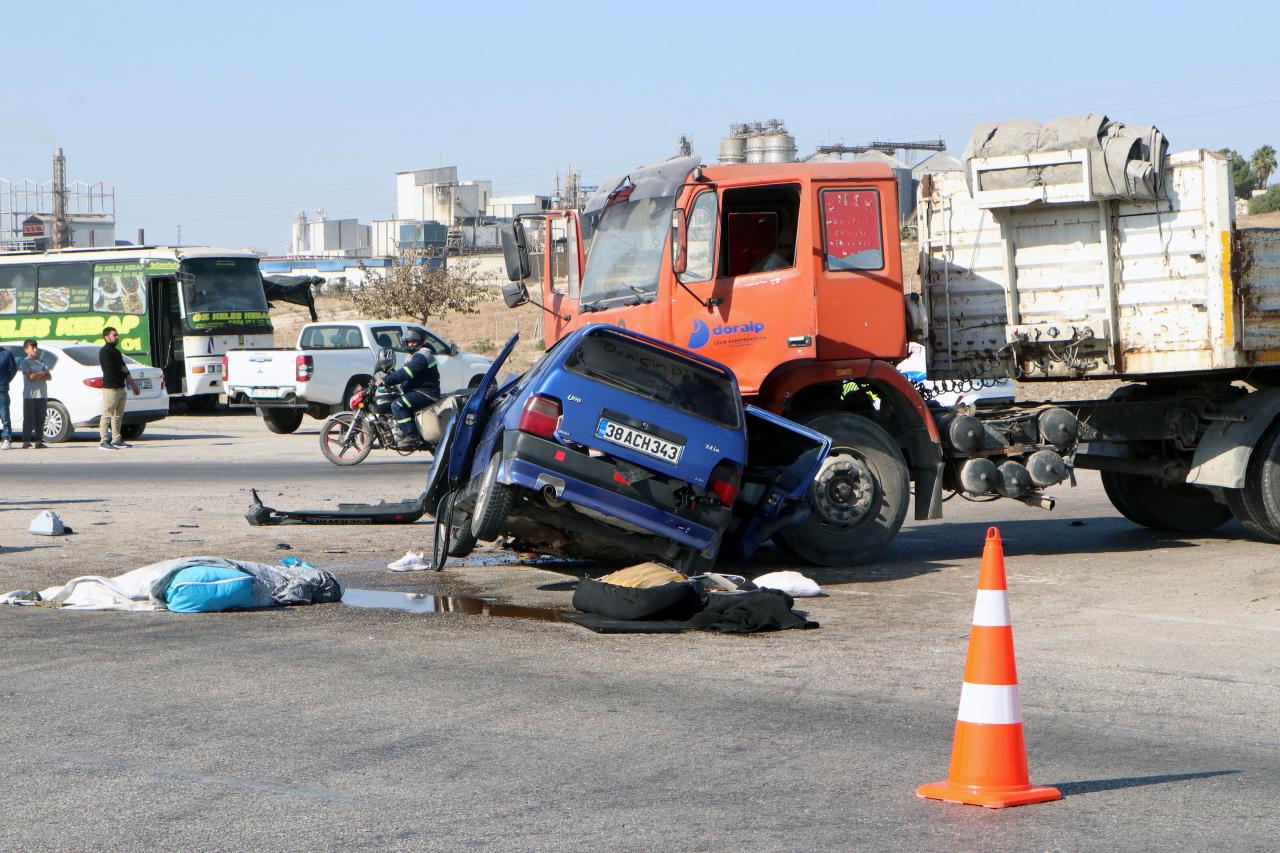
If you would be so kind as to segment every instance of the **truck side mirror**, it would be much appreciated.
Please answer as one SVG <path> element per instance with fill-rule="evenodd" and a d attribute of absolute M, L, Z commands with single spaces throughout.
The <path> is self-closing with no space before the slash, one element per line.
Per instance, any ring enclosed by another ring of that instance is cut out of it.
<path fill-rule="evenodd" d="M 511 225 L 502 227 L 499 231 L 508 279 L 513 282 L 522 282 L 531 276 L 531 268 L 523 225 L 517 219 Z"/>
<path fill-rule="evenodd" d="M 503 283 L 501 287 L 504 301 L 508 308 L 515 308 L 530 302 L 529 292 L 523 281 Z"/>
<path fill-rule="evenodd" d="M 671 228 L 671 256 L 673 272 L 678 275 L 684 273 L 687 268 L 687 238 L 686 215 L 683 209 L 677 208 L 672 211 Z"/>

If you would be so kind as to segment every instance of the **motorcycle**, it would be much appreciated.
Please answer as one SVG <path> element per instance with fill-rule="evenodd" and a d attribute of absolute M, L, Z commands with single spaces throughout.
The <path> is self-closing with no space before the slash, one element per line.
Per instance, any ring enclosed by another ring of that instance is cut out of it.
<path fill-rule="evenodd" d="M 394 353 L 388 349 L 379 354 L 374 378 L 355 391 L 349 401 L 350 410 L 337 413 L 329 417 L 321 427 L 319 439 L 322 454 L 334 465 L 349 466 L 360 463 L 375 449 L 391 449 L 404 456 L 423 451 L 434 453 L 441 437 L 448 426 L 457 407 L 456 397 L 448 396 L 414 414 L 421 438 L 408 447 L 398 446 L 391 403 L 401 393 L 397 386 L 378 385 L 376 380 L 394 365 Z"/>

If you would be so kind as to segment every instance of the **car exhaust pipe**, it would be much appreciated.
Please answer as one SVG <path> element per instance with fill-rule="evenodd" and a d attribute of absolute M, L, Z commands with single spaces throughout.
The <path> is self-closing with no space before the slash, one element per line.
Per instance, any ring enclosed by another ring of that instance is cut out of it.
<path fill-rule="evenodd" d="M 566 502 L 559 497 L 555 488 L 549 484 L 543 487 L 541 494 L 544 500 L 547 505 L 552 508 L 560 508 L 566 505 Z"/>
<path fill-rule="evenodd" d="M 543 473 L 538 476 L 535 484 L 548 506 L 555 508 L 564 507 L 566 503 L 562 498 L 565 486 L 562 479 Z"/>

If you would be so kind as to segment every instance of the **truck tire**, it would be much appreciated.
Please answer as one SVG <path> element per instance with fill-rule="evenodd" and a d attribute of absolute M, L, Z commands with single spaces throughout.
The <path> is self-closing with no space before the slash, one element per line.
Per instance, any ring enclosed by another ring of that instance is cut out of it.
<path fill-rule="evenodd" d="M 132 441 L 137 439 L 143 435 L 146 427 L 146 423 L 136 423 L 132 424 L 122 424 L 121 429 L 121 435 L 127 441 Z"/>
<path fill-rule="evenodd" d="M 280 408 L 268 408 L 259 410 L 267 427 L 272 433 L 281 434 L 289 434 L 295 432 L 301 424 L 304 416 L 304 411 L 300 409 Z"/>
<path fill-rule="evenodd" d="M 1115 508 L 1124 516 L 1135 523 L 1145 527 L 1182 533 L 1208 532 L 1221 526 L 1232 518 L 1231 508 L 1215 501 L 1212 494 L 1207 489 L 1184 483 L 1168 484 L 1150 476 L 1110 471 L 1101 472 L 1104 489 Z"/>
<path fill-rule="evenodd" d="M 818 412 L 801 419 L 801 423 L 832 438 L 832 449 L 810 489 L 811 513 L 807 518 L 783 528 L 775 537 L 777 544 L 793 555 L 817 566 L 850 566 L 871 560 L 890 544 L 904 522 L 910 499 L 909 471 L 895 440 L 882 428 L 864 417 L 844 412 Z"/>
<path fill-rule="evenodd" d="M 514 497 L 514 490 L 511 486 L 498 482 L 497 478 L 501 464 L 501 452 L 495 452 L 486 467 L 477 496 L 471 523 L 471 532 L 478 541 L 495 541 L 502 532 Z"/>
<path fill-rule="evenodd" d="M 1265 542 L 1280 543 L 1280 423 L 1270 427 L 1251 453 L 1243 489 L 1225 491 L 1226 499 L 1232 511 L 1252 537 Z"/>

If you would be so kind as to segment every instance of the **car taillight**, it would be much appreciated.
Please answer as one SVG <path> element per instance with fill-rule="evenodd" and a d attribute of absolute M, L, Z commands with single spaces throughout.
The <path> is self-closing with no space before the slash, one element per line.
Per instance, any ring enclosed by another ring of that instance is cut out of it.
<path fill-rule="evenodd" d="M 741 469 L 733 463 L 726 461 L 721 461 L 713 471 L 709 480 L 709 486 L 719 499 L 722 505 L 728 507 L 732 506 L 739 492 L 741 480 Z"/>
<path fill-rule="evenodd" d="M 363 388 L 355 392 L 350 399 L 349 403 L 351 411 L 357 410 L 363 405 L 365 394 Z"/>
<path fill-rule="evenodd" d="M 522 409 L 517 430 L 547 438 L 552 438 L 558 426 L 561 415 L 561 406 L 559 401 L 553 398 L 540 395 L 534 395 L 527 400 Z"/>
<path fill-rule="evenodd" d="M 224 385 L 228 376 L 228 356 L 224 355 L 221 360 L 222 364 L 222 373 Z"/>
<path fill-rule="evenodd" d="M 103 377 L 94 377 L 92 378 L 84 379 L 82 383 L 89 387 L 102 389 Z"/>
<path fill-rule="evenodd" d="M 309 355 L 298 355 L 296 359 L 296 380 L 300 382 L 308 381 L 312 376 L 314 372 L 314 368 L 313 357 Z"/>

